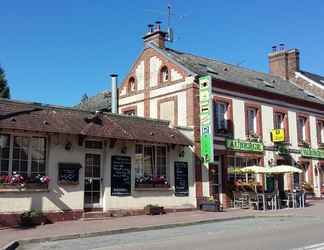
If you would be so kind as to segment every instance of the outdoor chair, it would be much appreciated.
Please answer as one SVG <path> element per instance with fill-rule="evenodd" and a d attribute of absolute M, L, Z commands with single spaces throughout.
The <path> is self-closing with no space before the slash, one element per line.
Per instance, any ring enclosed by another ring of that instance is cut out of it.
<path fill-rule="evenodd" d="M 248 200 L 246 195 L 242 195 L 242 193 L 240 192 L 234 191 L 233 194 L 233 204 L 234 208 L 238 208 L 236 207 L 242 208 L 246 208 L 248 205 Z"/>
<path fill-rule="evenodd" d="M 262 204 L 262 200 L 261 203 L 257 194 L 258 193 L 250 193 L 249 196 L 249 205 L 250 209 L 252 207 L 256 209 L 256 210 L 260 210 L 260 203 Z"/>

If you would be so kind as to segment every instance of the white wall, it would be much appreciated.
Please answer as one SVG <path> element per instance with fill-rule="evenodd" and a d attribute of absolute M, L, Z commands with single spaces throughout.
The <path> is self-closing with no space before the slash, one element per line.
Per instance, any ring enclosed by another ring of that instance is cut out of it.
<path fill-rule="evenodd" d="M 2 192 L 0 194 L 0 213 L 11 212 L 20 212 L 28 210 L 32 208 L 41 209 L 45 211 L 80 210 L 83 210 L 83 167 L 80 171 L 80 181 L 79 185 L 62 186 L 58 186 L 57 182 L 58 172 L 58 162 L 68 162 L 79 163 L 84 167 L 84 158 L 83 149 L 78 146 L 77 138 L 72 136 L 51 136 L 48 151 L 48 174 L 51 179 L 48 192 Z M 66 151 L 64 147 L 67 141 L 72 142 L 72 147 L 71 151 Z"/>
<path fill-rule="evenodd" d="M 243 101 L 239 99 L 232 99 L 233 111 L 233 119 L 234 127 L 234 135 L 235 139 L 243 139 L 243 141 L 246 137 L 245 126 L 245 118 L 244 101 Z"/>
<path fill-rule="evenodd" d="M 136 78 L 137 84 L 137 90 L 142 90 L 144 89 L 144 85 L 145 73 L 144 60 L 142 60 L 137 66 L 136 70 L 135 71 Z"/>
<path fill-rule="evenodd" d="M 195 207 L 196 203 L 195 195 L 194 176 L 194 170 L 192 166 L 193 159 L 193 155 L 190 148 L 185 148 L 185 155 L 182 159 L 178 157 L 179 147 L 178 145 L 174 150 L 170 149 L 170 157 L 169 182 L 171 186 L 171 190 L 167 191 L 135 191 L 135 154 L 134 156 L 135 145 L 128 145 L 127 155 L 132 157 L 132 167 L 131 171 L 132 175 L 132 191 L 131 196 L 119 197 L 121 196 L 111 196 L 111 182 L 110 177 L 111 171 L 110 164 L 112 155 L 120 155 L 120 150 L 121 144 L 117 143 L 113 149 L 108 149 L 106 156 L 106 160 L 107 164 L 105 168 L 106 171 L 104 176 L 106 185 L 104 191 L 104 210 L 123 209 L 143 209 L 145 205 L 152 204 L 157 204 L 169 208 L 176 208 Z M 189 196 L 183 197 L 175 196 L 174 191 L 174 161 L 184 161 L 188 162 L 189 193 Z"/>

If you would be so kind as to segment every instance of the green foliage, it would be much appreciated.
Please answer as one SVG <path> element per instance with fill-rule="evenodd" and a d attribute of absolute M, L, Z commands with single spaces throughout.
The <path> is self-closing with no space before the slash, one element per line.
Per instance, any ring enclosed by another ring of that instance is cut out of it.
<path fill-rule="evenodd" d="M 32 226 L 39 225 L 43 222 L 44 218 L 44 216 L 42 212 L 40 210 L 36 209 L 30 209 L 32 210 L 22 213 L 20 217 L 21 221 L 21 225 L 28 227 Z"/>
<path fill-rule="evenodd" d="M 8 98 L 9 100 L 10 96 L 10 90 L 6 79 L 4 70 L 0 67 L 0 98 Z"/>

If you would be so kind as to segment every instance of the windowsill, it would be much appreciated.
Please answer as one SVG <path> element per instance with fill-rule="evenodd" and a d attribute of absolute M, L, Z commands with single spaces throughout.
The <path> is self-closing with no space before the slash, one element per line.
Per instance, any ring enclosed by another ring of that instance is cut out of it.
<path fill-rule="evenodd" d="M 318 148 L 323 149 L 324 149 L 324 143 L 322 142 L 318 144 Z"/>
<path fill-rule="evenodd" d="M 47 185 L 31 184 L 26 184 L 26 186 L 24 187 L 12 185 L 4 184 L 0 186 L 0 193 L 9 192 L 49 192 L 48 186 Z"/>
<path fill-rule="evenodd" d="M 233 138 L 233 134 L 231 133 L 227 133 L 215 132 L 215 135 L 213 136 L 218 137 Z"/>
<path fill-rule="evenodd" d="M 135 187 L 135 191 L 169 191 L 173 189 L 169 186 L 171 185 L 163 184 L 137 184 Z"/>
<path fill-rule="evenodd" d="M 145 188 L 135 187 L 135 189 L 133 190 L 138 191 L 172 191 L 172 188 L 170 187 L 157 187 Z"/>
<path fill-rule="evenodd" d="M 310 143 L 306 144 L 304 143 L 298 142 L 298 146 L 304 148 L 310 148 L 311 147 Z"/>

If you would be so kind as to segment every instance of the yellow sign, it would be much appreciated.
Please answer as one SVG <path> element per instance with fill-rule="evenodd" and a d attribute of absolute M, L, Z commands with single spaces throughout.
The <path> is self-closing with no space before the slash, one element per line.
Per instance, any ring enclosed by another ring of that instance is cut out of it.
<path fill-rule="evenodd" d="M 273 129 L 272 132 L 272 141 L 275 142 L 284 142 L 285 140 L 285 133 L 284 129 Z"/>

